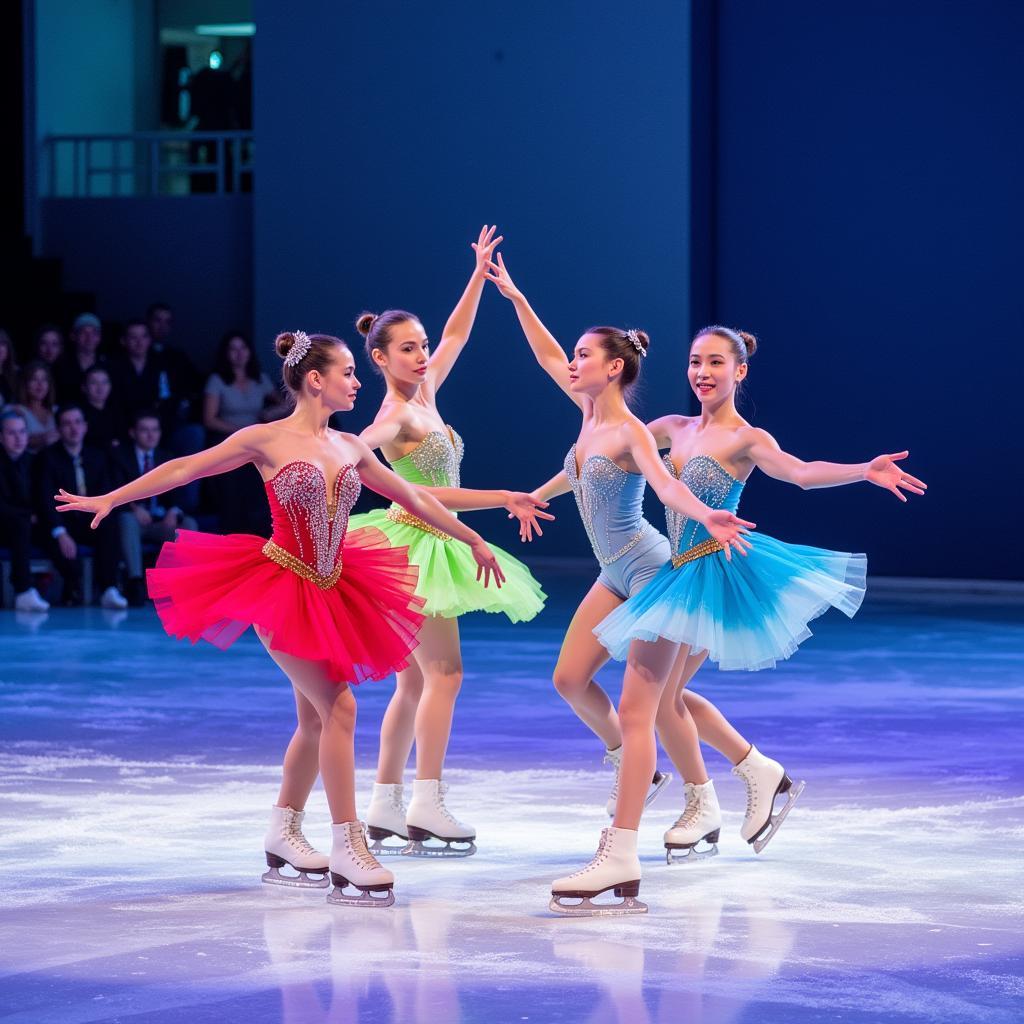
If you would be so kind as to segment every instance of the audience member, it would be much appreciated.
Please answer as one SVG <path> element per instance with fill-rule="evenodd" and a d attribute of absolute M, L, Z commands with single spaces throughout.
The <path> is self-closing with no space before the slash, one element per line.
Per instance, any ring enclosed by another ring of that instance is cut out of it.
<path fill-rule="evenodd" d="M 94 313 L 82 313 L 75 319 L 71 333 L 72 346 L 59 357 L 54 364 L 54 373 L 57 390 L 57 399 L 60 404 L 80 401 L 85 374 L 93 365 L 106 365 L 106 359 L 99 351 L 102 338 L 101 322 Z"/>
<path fill-rule="evenodd" d="M 56 510 L 54 497 L 61 488 L 72 494 L 91 495 L 104 493 L 114 486 L 106 454 L 83 446 L 88 427 L 81 405 L 69 404 L 58 410 L 57 423 L 60 439 L 45 449 L 38 460 L 36 490 L 36 510 L 49 535 L 48 542 L 53 560 L 64 580 L 64 604 L 73 605 L 82 603 L 82 569 L 79 544 L 93 547 L 94 574 L 102 607 L 110 609 L 125 609 L 127 602 L 116 586 L 118 551 L 116 525 L 109 517 L 101 522 L 96 530 L 90 530 L 91 516 L 75 513 L 60 514 Z"/>
<path fill-rule="evenodd" d="M 35 452 L 57 441 L 58 435 L 54 411 L 54 380 L 49 365 L 41 361 L 32 361 L 24 367 L 21 374 L 17 406 L 24 415 L 29 435 L 29 449 Z"/>
<path fill-rule="evenodd" d="M 17 394 L 17 371 L 16 354 L 12 340 L 6 329 L 0 328 L 0 408 L 14 401 Z"/>
<path fill-rule="evenodd" d="M 120 444 L 124 433 L 124 420 L 120 408 L 111 398 L 112 388 L 109 370 L 103 366 L 94 366 L 86 374 L 83 387 L 84 399 L 82 406 L 88 426 L 85 443 L 91 447 L 105 451 L 109 451 Z"/>
<path fill-rule="evenodd" d="M 139 320 L 131 320 L 125 325 L 121 340 L 122 349 L 110 362 L 110 372 L 114 400 L 129 421 L 136 411 L 143 409 L 156 409 L 163 398 L 169 397 L 167 377 L 163 370 L 160 357 L 152 351 L 152 342 L 146 322 Z"/>
<path fill-rule="evenodd" d="M 64 351 L 64 339 L 63 334 L 59 328 L 51 324 L 44 324 L 37 330 L 31 359 L 45 361 L 52 369 Z"/>
<path fill-rule="evenodd" d="M 19 410 L 11 408 L 0 413 L 0 536 L 11 552 L 11 579 L 15 594 L 15 610 L 23 612 L 44 612 L 50 607 L 33 585 L 31 573 L 31 546 L 33 525 L 36 521 L 32 500 L 31 477 L 31 461 L 33 457 L 28 450 L 28 431 L 24 416 Z"/>
<path fill-rule="evenodd" d="M 170 492 L 158 498 L 152 498 L 130 504 L 117 511 L 122 557 L 127 569 L 126 597 L 132 606 L 141 606 L 145 601 L 142 542 L 161 543 L 173 540 L 178 529 L 196 530 L 196 522 L 179 507 L 180 495 L 176 492 Z M 114 486 L 121 486 L 169 460 L 173 456 L 160 447 L 161 431 L 160 421 L 154 411 L 142 410 L 135 414 L 129 433 L 133 443 L 120 446 L 112 457 L 117 480 Z"/>
<path fill-rule="evenodd" d="M 204 402 L 204 421 L 211 443 L 216 443 L 240 428 L 278 417 L 286 412 L 280 393 L 262 371 L 251 345 L 241 332 L 231 330 L 223 336 L 218 347 L 214 370 L 206 384 Z M 267 534 L 270 523 L 261 480 L 250 465 L 212 479 L 210 491 L 223 531 Z"/>

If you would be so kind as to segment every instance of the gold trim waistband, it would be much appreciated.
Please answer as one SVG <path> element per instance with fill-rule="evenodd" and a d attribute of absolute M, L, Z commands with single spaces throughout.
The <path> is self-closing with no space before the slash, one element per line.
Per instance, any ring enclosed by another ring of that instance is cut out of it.
<path fill-rule="evenodd" d="M 335 587 L 342 573 L 342 565 L 340 561 L 332 572 L 326 576 L 320 575 L 298 558 L 269 539 L 262 549 L 262 553 L 269 559 L 282 567 L 291 571 L 301 578 L 313 583 L 323 590 L 329 590 Z"/>
<path fill-rule="evenodd" d="M 432 535 L 445 542 L 452 540 L 451 536 L 424 521 L 401 507 L 390 506 L 385 513 L 387 519 L 400 524 L 414 527 Z"/>
<path fill-rule="evenodd" d="M 723 550 L 723 546 L 712 537 L 689 549 L 673 556 L 671 560 L 674 569 L 678 569 L 683 565 L 701 558 Z"/>

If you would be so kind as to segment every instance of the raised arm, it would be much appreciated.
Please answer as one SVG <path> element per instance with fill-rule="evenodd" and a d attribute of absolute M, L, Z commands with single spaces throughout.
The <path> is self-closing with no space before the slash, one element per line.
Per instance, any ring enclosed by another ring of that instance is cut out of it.
<path fill-rule="evenodd" d="M 654 438 L 642 423 L 632 421 L 623 425 L 629 450 L 640 471 L 651 485 L 660 500 L 669 508 L 704 525 L 710 535 L 722 545 L 727 559 L 731 559 L 732 547 L 743 555 L 750 546 L 743 535 L 756 524 L 740 519 L 726 510 L 714 510 L 696 498 L 687 486 L 669 473 L 661 459 Z"/>
<path fill-rule="evenodd" d="M 468 340 L 474 324 L 483 289 L 486 282 L 486 267 L 490 262 L 495 247 L 503 240 L 503 236 L 495 237 L 496 227 L 484 225 L 477 240 L 472 245 L 476 257 L 474 270 L 460 299 L 447 321 L 439 343 L 429 359 L 426 378 L 436 391 L 445 380 Z"/>
<path fill-rule="evenodd" d="M 260 424 L 238 430 L 220 444 L 196 454 L 169 460 L 121 487 L 102 495 L 94 496 L 73 495 L 62 489 L 52 497 L 57 501 L 57 512 L 81 511 L 95 513 L 90 526 L 95 529 L 114 507 L 165 493 L 202 478 L 224 473 L 256 460 L 261 454 L 267 427 Z"/>
<path fill-rule="evenodd" d="M 539 364 L 558 386 L 580 409 L 584 409 L 583 398 L 573 393 L 569 386 L 569 359 L 555 338 L 547 329 L 512 280 L 504 263 L 503 256 L 499 253 L 496 258 L 497 262 L 490 261 L 487 268 L 487 278 L 495 284 L 501 293 L 513 303 L 522 329 Z"/>
<path fill-rule="evenodd" d="M 483 573 L 483 582 L 486 587 L 492 573 L 499 588 L 505 578 L 495 557 L 481 537 L 449 512 L 437 499 L 423 488 L 411 485 L 381 463 L 367 446 L 354 438 L 359 458 L 357 469 L 363 482 L 372 489 L 387 498 L 400 504 L 408 511 L 431 526 L 468 545 L 478 565 L 478 580 Z"/>
<path fill-rule="evenodd" d="M 868 462 L 853 464 L 844 464 L 821 461 L 806 462 L 782 450 L 777 441 L 765 429 L 751 428 L 746 455 L 756 466 L 772 478 L 797 485 L 803 489 L 810 489 L 839 486 L 864 481 L 870 482 L 890 491 L 902 501 L 908 500 L 900 489 L 922 496 L 927 489 L 927 484 L 899 468 L 896 463 L 908 457 L 908 451 L 879 456 Z"/>

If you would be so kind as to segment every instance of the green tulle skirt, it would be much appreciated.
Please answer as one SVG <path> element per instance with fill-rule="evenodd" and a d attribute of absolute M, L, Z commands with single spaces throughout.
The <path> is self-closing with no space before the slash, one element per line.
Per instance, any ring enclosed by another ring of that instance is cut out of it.
<path fill-rule="evenodd" d="M 477 579 L 477 565 L 468 546 L 452 539 L 445 540 L 416 526 L 394 521 L 381 509 L 353 516 L 349 525 L 350 530 L 371 526 L 382 531 L 394 547 L 407 547 L 409 563 L 417 567 L 420 574 L 415 592 L 427 602 L 420 611 L 426 615 L 450 618 L 477 611 L 504 613 L 512 622 L 527 621 L 536 616 L 543 607 L 546 595 L 527 567 L 512 555 L 495 545 L 490 545 L 506 578 L 500 589 L 492 580 L 486 588 Z"/>

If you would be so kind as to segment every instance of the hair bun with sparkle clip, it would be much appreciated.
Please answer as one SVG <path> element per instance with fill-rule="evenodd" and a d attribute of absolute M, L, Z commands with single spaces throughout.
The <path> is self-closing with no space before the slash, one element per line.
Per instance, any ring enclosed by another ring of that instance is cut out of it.
<path fill-rule="evenodd" d="M 625 332 L 627 340 L 633 345 L 636 350 L 642 357 L 646 357 L 649 341 L 646 334 L 632 328 Z"/>
<path fill-rule="evenodd" d="M 286 332 L 278 336 L 275 347 L 278 353 L 284 360 L 285 367 L 293 367 L 299 364 L 308 353 L 312 343 L 310 336 L 301 330 L 293 332 Z"/>

